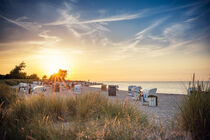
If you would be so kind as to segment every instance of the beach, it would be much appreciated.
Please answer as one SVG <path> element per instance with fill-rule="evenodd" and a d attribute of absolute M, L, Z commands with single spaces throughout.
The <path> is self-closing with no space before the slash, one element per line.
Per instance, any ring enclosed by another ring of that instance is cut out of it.
<path fill-rule="evenodd" d="M 116 96 L 108 96 L 108 91 L 102 91 L 101 88 L 83 86 L 81 90 L 81 94 L 78 95 L 90 93 L 98 93 L 105 97 L 114 102 L 117 102 L 124 103 L 125 101 L 130 103 L 131 105 L 135 104 L 134 108 L 135 107 L 138 110 L 144 113 L 148 116 L 149 120 L 159 125 L 160 124 L 164 126 L 170 125 L 170 124 L 178 112 L 178 106 L 181 105 L 186 95 L 180 94 L 161 93 L 157 93 L 158 101 L 158 106 L 152 107 L 143 105 L 142 102 L 133 100 L 131 96 L 128 96 L 128 91 L 122 90 L 117 90 L 117 92 Z M 55 92 L 55 95 L 59 95 L 59 94 L 65 97 L 66 96 L 75 96 L 75 94 L 73 94 L 73 90 L 68 90 L 65 88 L 60 88 L 60 92 Z M 46 95 L 53 94 L 53 92 L 52 87 L 47 87 Z M 17 86 L 13 87 L 14 88 Z"/>
<path fill-rule="evenodd" d="M 148 115 L 149 120 L 154 121 L 152 122 L 160 124 L 159 123 L 163 124 L 163 126 L 170 125 L 170 123 L 178 112 L 178 106 L 181 105 L 183 100 L 186 95 L 178 94 L 169 94 L 157 93 L 158 99 L 158 106 L 154 107 L 151 107 L 142 105 L 140 101 L 134 101 L 131 96 L 128 96 L 128 91 L 118 90 L 116 96 L 108 96 L 108 91 L 101 91 L 101 89 L 100 88 L 90 87 L 84 87 L 82 88 L 82 92 L 83 94 L 87 93 L 96 92 L 101 94 L 107 97 L 111 100 L 121 102 L 125 102 L 123 101 L 127 100 L 132 104 L 136 103 L 135 106 L 139 111 L 142 111 Z"/>

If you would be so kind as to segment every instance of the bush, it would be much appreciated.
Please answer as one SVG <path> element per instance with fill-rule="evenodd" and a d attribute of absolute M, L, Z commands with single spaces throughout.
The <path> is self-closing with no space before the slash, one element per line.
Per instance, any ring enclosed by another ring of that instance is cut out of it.
<path fill-rule="evenodd" d="M 0 80 L 1 85 L 2 84 L 5 84 L 10 86 L 14 86 L 17 85 L 22 82 L 23 83 L 32 83 L 33 80 L 31 79 L 3 79 L 5 80 Z"/>
<path fill-rule="evenodd" d="M 9 86 L 4 84 L 0 84 L 0 104 L 2 104 L 1 108 L 2 107 L 3 108 L 10 104 L 14 103 L 18 97 L 17 96 L 14 92 Z"/>
<path fill-rule="evenodd" d="M 5 84 L 10 85 L 8 86 L 13 86 L 18 85 L 18 82 L 16 80 L 10 79 L 12 80 L 5 80 Z"/>
<path fill-rule="evenodd" d="M 181 111 L 181 120 L 180 122 L 182 127 L 185 131 L 190 132 L 193 139 L 197 140 L 201 140 L 210 139 L 210 96 L 209 87 L 203 88 L 201 87 L 204 87 L 203 84 L 199 84 L 199 81 L 196 88 L 196 85 L 194 81 L 194 79 L 192 83 L 193 87 L 192 86 L 193 91 L 190 95 L 185 98 L 184 104 L 180 107 Z"/>

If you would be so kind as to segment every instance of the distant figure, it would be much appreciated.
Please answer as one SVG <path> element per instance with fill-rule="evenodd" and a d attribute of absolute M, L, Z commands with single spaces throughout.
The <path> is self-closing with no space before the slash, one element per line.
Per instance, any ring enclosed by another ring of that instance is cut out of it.
<path fill-rule="evenodd" d="M 32 84 L 29 84 L 29 92 L 27 93 L 31 94 L 31 88 L 32 90 L 31 85 Z"/>

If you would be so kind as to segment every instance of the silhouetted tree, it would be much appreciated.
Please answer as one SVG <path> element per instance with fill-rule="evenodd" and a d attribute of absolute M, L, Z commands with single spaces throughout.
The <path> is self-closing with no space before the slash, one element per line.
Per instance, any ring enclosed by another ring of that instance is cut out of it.
<path fill-rule="evenodd" d="M 26 73 L 25 72 L 21 72 L 26 66 L 27 65 L 23 62 L 21 63 L 20 64 L 15 66 L 15 68 L 11 70 L 9 76 L 8 74 L 8 78 L 19 79 L 26 79 Z"/>
<path fill-rule="evenodd" d="M 36 75 L 38 74 L 33 74 L 29 76 L 28 75 L 28 79 L 32 79 L 39 80 L 40 78 Z"/>
<path fill-rule="evenodd" d="M 65 77 L 67 76 L 67 70 L 65 70 L 59 69 L 58 73 L 52 74 L 49 79 L 49 80 L 54 81 L 65 81 Z"/>
<path fill-rule="evenodd" d="M 47 80 L 47 76 L 45 74 L 42 78 L 42 80 Z"/>
<path fill-rule="evenodd" d="M 57 73 L 62 80 L 65 80 L 65 78 L 67 75 L 67 70 L 63 70 L 59 69 L 58 73 Z"/>

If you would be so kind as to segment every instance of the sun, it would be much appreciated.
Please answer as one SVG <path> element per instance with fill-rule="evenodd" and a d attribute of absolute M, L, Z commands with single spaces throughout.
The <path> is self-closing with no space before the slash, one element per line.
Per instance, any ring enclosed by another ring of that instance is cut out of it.
<path fill-rule="evenodd" d="M 44 63 L 45 71 L 48 76 L 52 75 L 53 74 L 58 72 L 60 70 L 58 69 L 67 70 L 69 67 L 69 63 L 68 65 L 67 59 L 64 55 L 56 53 L 55 54 L 51 54 L 45 55 L 44 60 L 43 59 Z"/>

